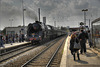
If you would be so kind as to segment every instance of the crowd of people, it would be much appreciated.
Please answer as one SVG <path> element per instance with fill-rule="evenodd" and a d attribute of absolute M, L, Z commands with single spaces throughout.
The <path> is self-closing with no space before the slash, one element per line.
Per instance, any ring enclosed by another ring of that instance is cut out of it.
<path fill-rule="evenodd" d="M 24 34 L 21 34 L 20 32 L 19 36 L 16 32 L 16 34 L 11 34 L 3 35 L 1 32 L 0 37 L 0 47 L 4 47 L 4 44 L 9 44 L 13 45 L 13 43 L 18 42 L 24 42 L 25 38 Z"/>
<path fill-rule="evenodd" d="M 87 50 L 86 52 L 86 43 L 88 39 L 89 46 L 92 47 L 93 45 L 90 31 L 91 30 L 85 31 L 83 29 L 78 33 L 73 33 L 71 34 L 70 45 L 70 49 L 71 53 L 73 56 L 74 60 L 76 60 L 75 54 L 77 53 L 77 57 L 79 61 L 80 59 L 79 55 L 79 51 L 80 49 L 80 54 L 86 54 Z M 80 48 L 76 48 L 78 49 L 74 48 L 75 46 L 75 42 L 80 45 Z"/>

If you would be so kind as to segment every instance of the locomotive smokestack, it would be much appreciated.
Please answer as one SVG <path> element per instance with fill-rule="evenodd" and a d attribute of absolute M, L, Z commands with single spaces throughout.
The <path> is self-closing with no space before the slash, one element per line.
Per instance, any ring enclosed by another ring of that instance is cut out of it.
<path fill-rule="evenodd" d="M 43 24 L 46 25 L 46 17 L 43 17 Z"/>
<path fill-rule="evenodd" d="M 40 20 L 40 8 L 38 8 L 39 18 L 39 22 Z"/>

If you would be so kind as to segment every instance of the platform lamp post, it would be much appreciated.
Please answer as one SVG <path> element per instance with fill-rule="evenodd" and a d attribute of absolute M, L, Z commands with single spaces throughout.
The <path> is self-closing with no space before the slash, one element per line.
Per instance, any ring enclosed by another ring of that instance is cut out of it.
<path fill-rule="evenodd" d="M 2 10 L 1 5 L 1 0 L 0 1 L 0 31 L 1 29 L 1 25 L 2 27 L 1 22 L 1 17 L 2 13 L 1 8 Z"/>
<path fill-rule="evenodd" d="M 26 9 L 23 9 L 23 26 L 25 26 L 25 18 L 24 17 Z"/>
<path fill-rule="evenodd" d="M 22 1 L 22 5 L 23 17 L 23 26 L 25 26 L 24 17 L 24 12 L 26 11 L 25 7 L 24 9 L 23 0 Z"/>
<path fill-rule="evenodd" d="M 22 5 L 23 17 L 23 32 L 25 35 L 25 25 L 24 16 L 24 12 L 26 11 L 25 7 L 24 9 L 23 0 L 22 1 Z"/>
<path fill-rule="evenodd" d="M 88 9 L 84 9 L 82 10 L 84 13 L 84 26 L 86 26 L 86 11 L 88 11 Z"/>

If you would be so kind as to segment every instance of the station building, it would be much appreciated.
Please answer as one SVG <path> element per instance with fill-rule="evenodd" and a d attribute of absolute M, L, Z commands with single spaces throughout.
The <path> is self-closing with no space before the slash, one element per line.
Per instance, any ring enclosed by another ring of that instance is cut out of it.
<path fill-rule="evenodd" d="M 17 27 L 5 27 L 3 31 L 4 31 L 4 34 L 17 34 L 15 33 L 19 34 L 22 33 L 27 34 L 27 26 L 22 27 L 24 26 L 19 26 Z"/>

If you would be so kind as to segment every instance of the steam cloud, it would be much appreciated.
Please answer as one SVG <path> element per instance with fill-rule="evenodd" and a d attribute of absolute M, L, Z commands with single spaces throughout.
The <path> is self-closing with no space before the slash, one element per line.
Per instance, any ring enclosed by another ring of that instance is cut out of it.
<path fill-rule="evenodd" d="M 32 9 L 28 8 L 26 10 L 27 17 L 28 17 L 33 20 L 33 18 L 36 22 L 38 19 L 38 18 L 36 14 Z"/>

